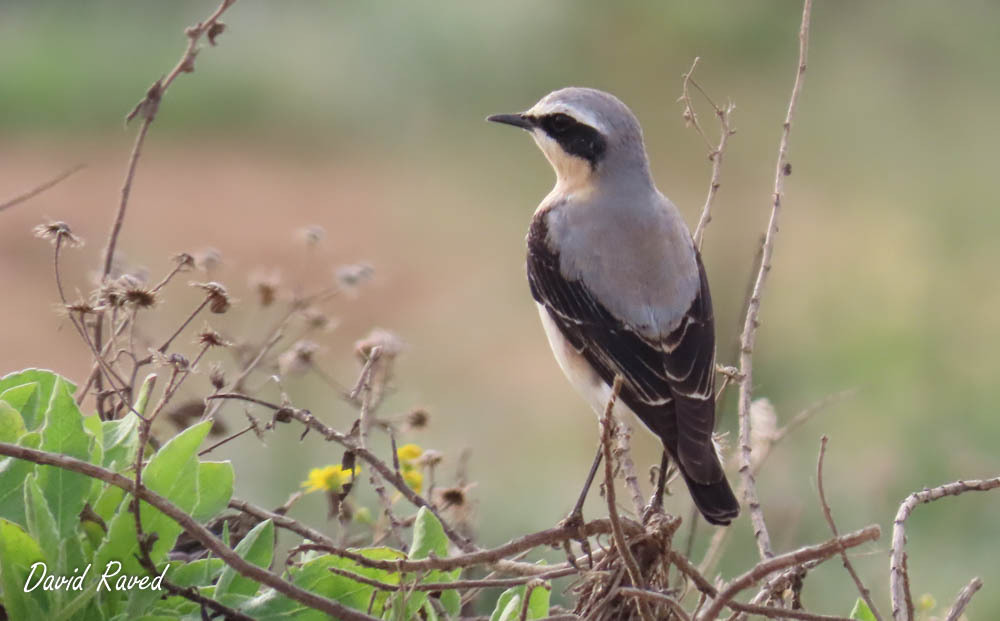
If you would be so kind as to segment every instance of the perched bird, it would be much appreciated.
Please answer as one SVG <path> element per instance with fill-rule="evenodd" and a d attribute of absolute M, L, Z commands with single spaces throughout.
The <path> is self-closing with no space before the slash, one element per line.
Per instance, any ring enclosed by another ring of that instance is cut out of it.
<path fill-rule="evenodd" d="M 707 277 L 698 251 L 678 209 L 653 184 L 640 126 L 632 111 L 613 95 L 594 89 L 574 87 L 553 91 L 524 113 L 491 116 L 487 120 L 528 130 L 556 172 L 556 184 L 534 213 L 527 238 L 527 274 L 553 354 L 570 381 L 600 416 L 608 402 L 616 375 L 623 378 L 617 411 L 629 410 L 661 439 L 666 453 L 676 464 L 700 513 L 711 523 L 725 525 L 739 514 L 739 505 L 725 476 L 713 439 L 715 416 L 715 342 L 713 313 Z"/>

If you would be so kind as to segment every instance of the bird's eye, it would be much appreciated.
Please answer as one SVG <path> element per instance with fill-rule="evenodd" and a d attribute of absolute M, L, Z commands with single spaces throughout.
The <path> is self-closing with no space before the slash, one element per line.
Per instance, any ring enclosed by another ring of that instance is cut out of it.
<path fill-rule="evenodd" d="M 576 121 L 569 115 L 561 113 L 552 114 L 548 119 L 548 126 L 549 130 L 555 133 L 561 133 L 566 131 L 576 124 Z"/>

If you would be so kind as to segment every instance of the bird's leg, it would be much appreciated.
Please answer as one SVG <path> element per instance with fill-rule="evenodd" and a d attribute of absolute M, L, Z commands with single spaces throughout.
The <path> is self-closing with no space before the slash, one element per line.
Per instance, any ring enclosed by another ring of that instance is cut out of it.
<path fill-rule="evenodd" d="M 583 531 L 584 521 L 582 513 L 583 506 L 603 457 L 603 444 L 598 449 L 582 490 L 573 510 L 560 522 L 560 526 L 578 529 L 578 540 L 583 550 L 592 561 L 590 545 Z M 569 562 L 575 566 L 575 559 L 569 546 L 568 539 L 564 544 Z"/>
<path fill-rule="evenodd" d="M 661 462 L 657 478 L 657 484 L 653 495 L 643 514 L 643 522 L 646 523 L 653 514 L 658 512 L 662 512 L 663 506 L 663 500 L 669 464 L 669 457 L 665 449 L 662 454 Z"/>

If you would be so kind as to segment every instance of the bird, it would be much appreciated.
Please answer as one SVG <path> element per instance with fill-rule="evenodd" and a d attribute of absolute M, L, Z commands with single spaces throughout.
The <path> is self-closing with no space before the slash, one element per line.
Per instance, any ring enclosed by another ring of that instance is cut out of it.
<path fill-rule="evenodd" d="M 727 525 L 739 514 L 739 504 L 727 479 L 713 438 L 715 422 L 715 333 L 710 288 L 700 253 L 678 208 L 655 187 L 640 125 L 632 111 L 613 94 L 591 88 L 569 87 L 549 93 L 524 113 L 491 115 L 487 120 L 528 130 L 557 175 L 555 185 L 534 212 L 527 236 L 527 277 L 547 339 L 562 371 L 599 416 L 607 406 L 616 377 L 622 377 L 616 415 L 630 411 L 661 440 L 664 450 L 657 496 L 661 502 L 667 456 L 675 463 L 699 512 L 710 524 Z M 575 511 L 580 511 L 590 483 L 589 479 Z M 600 460 L 600 451 L 591 470 L 591 480 Z"/>

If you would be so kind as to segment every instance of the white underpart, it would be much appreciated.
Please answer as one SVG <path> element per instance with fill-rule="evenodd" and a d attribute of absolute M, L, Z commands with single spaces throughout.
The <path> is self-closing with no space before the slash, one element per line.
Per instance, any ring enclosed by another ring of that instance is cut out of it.
<path fill-rule="evenodd" d="M 611 386 L 604 382 L 583 356 L 567 341 L 556 324 L 550 316 L 544 305 L 536 303 L 543 327 L 554 355 L 560 367 L 572 385 L 591 407 L 599 418 L 603 415 L 612 392 Z M 632 410 L 619 398 L 615 405 L 614 413 L 619 420 Z"/>

